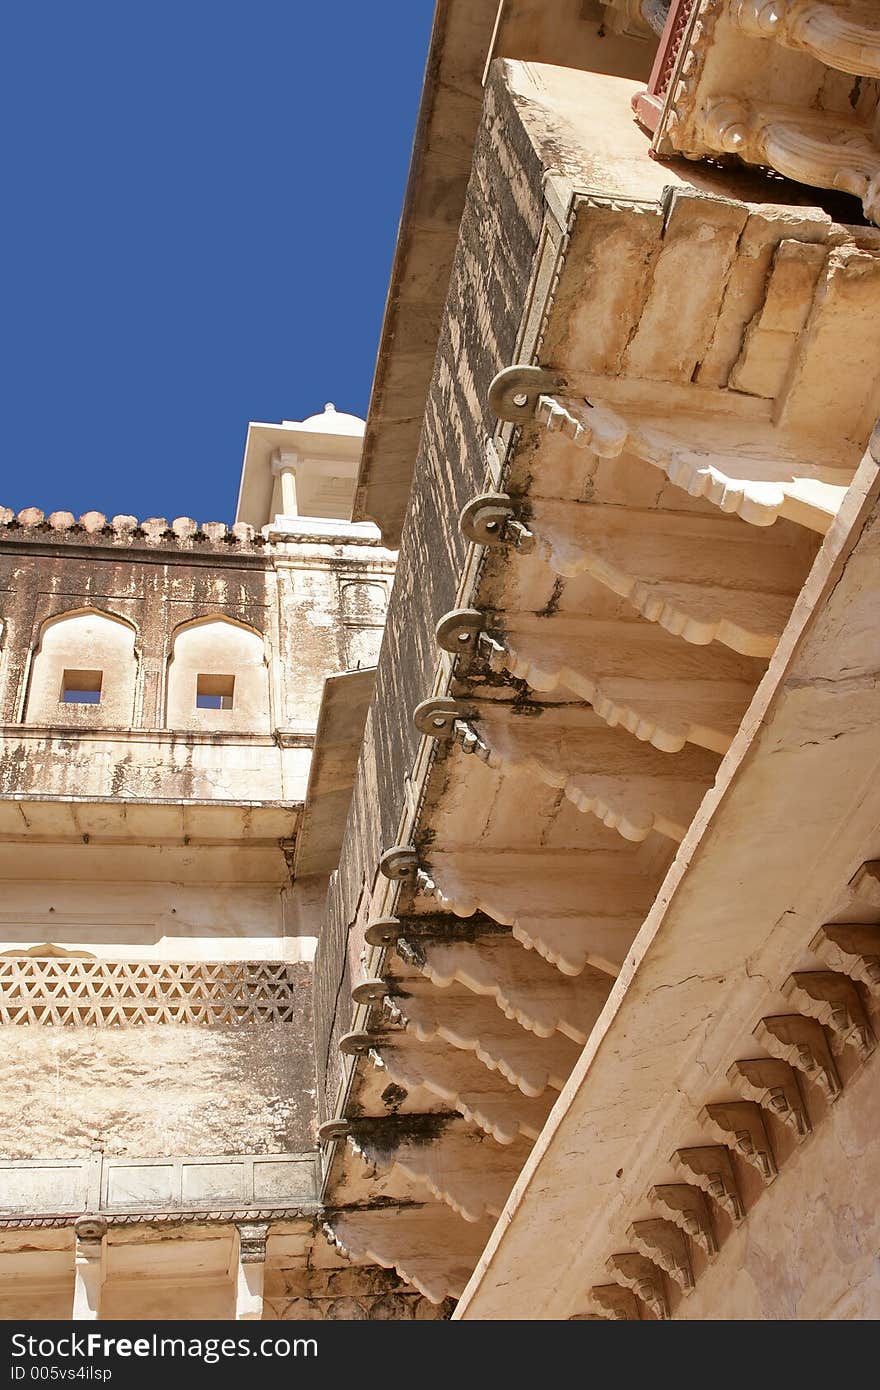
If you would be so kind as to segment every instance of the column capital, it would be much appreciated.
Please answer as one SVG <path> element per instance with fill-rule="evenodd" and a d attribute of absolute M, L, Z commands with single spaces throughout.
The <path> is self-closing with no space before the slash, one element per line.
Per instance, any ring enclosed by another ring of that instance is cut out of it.
<path fill-rule="evenodd" d="M 266 1245 L 268 1230 L 268 1223 L 264 1222 L 240 1223 L 236 1225 L 239 1235 L 239 1258 L 241 1263 L 261 1263 L 266 1261 Z"/>
<path fill-rule="evenodd" d="M 77 1219 L 74 1225 L 74 1230 L 77 1246 L 96 1246 L 99 1250 L 108 1228 L 107 1222 L 104 1217 L 96 1215 L 86 1215 Z"/>
<path fill-rule="evenodd" d="M 273 476 L 277 477 L 286 472 L 294 471 L 301 461 L 301 456 L 295 451 L 284 450 L 279 448 L 273 451 L 271 458 L 271 469 Z"/>

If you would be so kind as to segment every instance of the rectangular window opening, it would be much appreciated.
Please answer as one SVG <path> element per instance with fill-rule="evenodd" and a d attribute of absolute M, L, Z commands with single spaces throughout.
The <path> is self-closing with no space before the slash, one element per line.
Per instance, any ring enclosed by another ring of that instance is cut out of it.
<path fill-rule="evenodd" d="M 196 695 L 196 707 L 200 709 L 232 710 L 234 701 L 234 675 L 198 674 L 197 678 Z"/>
<path fill-rule="evenodd" d="M 60 702 L 74 704 L 99 704 L 101 697 L 103 672 L 99 670 L 64 670 L 62 680 Z"/>

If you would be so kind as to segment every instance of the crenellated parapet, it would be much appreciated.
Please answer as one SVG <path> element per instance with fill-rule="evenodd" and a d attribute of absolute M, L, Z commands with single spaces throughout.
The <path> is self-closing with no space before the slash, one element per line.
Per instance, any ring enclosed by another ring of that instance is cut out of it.
<path fill-rule="evenodd" d="M 140 521 L 134 516 L 121 514 L 109 517 L 97 511 L 88 511 L 77 517 L 72 513 L 63 511 L 47 513 L 33 506 L 16 512 L 0 506 L 0 545 L 4 539 L 49 541 L 55 543 L 99 544 L 117 546 L 177 546 L 196 549 L 200 548 L 235 547 L 244 551 L 259 551 L 267 544 L 262 534 L 249 524 L 238 522 L 231 526 L 215 521 L 200 523 L 188 517 L 178 517 L 171 520 L 153 517 Z"/>

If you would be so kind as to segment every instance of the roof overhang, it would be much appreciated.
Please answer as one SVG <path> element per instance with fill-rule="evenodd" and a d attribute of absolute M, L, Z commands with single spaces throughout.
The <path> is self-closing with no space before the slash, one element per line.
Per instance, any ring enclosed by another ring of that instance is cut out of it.
<path fill-rule="evenodd" d="M 367 713 L 375 682 L 375 667 L 330 676 L 325 679 L 301 828 L 296 841 L 295 876 L 301 877 L 331 873 L 338 863 L 363 737 Z"/>
<path fill-rule="evenodd" d="M 437 0 L 409 173 L 379 343 L 352 519 L 374 520 L 388 546 L 399 546 L 456 246 L 482 106 L 483 83 L 490 60 L 503 57 L 647 79 L 655 43 L 608 31 L 603 6 L 579 0 L 559 0 L 551 6 L 539 0 Z"/>
<path fill-rule="evenodd" d="M 792 1008 L 783 987 L 792 970 L 808 968 L 807 944 L 827 919 L 859 920 L 858 895 L 847 888 L 860 881 L 860 865 L 880 855 L 880 694 L 873 676 L 878 660 L 876 600 L 880 553 L 876 521 L 880 495 L 877 448 L 866 457 L 805 586 L 714 788 L 708 792 L 597 1023 L 513 1190 L 454 1315 L 466 1319 L 557 1319 L 582 1314 L 592 1285 L 608 1284 L 606 1262 L 614 1250 L 626 1250 L 628 1225 L 646 1214 L 653 1185 L 682 1180 L 668 1174 L 671 1158 L 682 1146 L 707 1144 L 701 1107 L 724 1096 L 730 1064 L 756 1053 L 753 1031 L 762 1016 L 787 1014 Z M 866 909 L 876 921 L 876 884 Z"/>

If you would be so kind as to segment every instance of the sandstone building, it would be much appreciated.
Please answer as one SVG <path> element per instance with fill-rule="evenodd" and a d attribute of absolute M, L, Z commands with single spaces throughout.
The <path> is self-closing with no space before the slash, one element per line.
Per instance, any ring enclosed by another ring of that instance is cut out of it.
<path fill-rule="evenodd" d="M 439 0 L 366 431 L 330 410 L 299 425 L 251 425 L 235 527 L 23 513 L 5 525 L 3 865 L 0 1036 L 6 1073 L 0 1285 L 5 1316 L 233 1316 L 532 1318 L 859 1318 L 877 1316 L 877 1021 L 880 978 L 880 623 L 880 435 L 880 24 L 868 6 L 814 0 L 596 0 Z"/>

